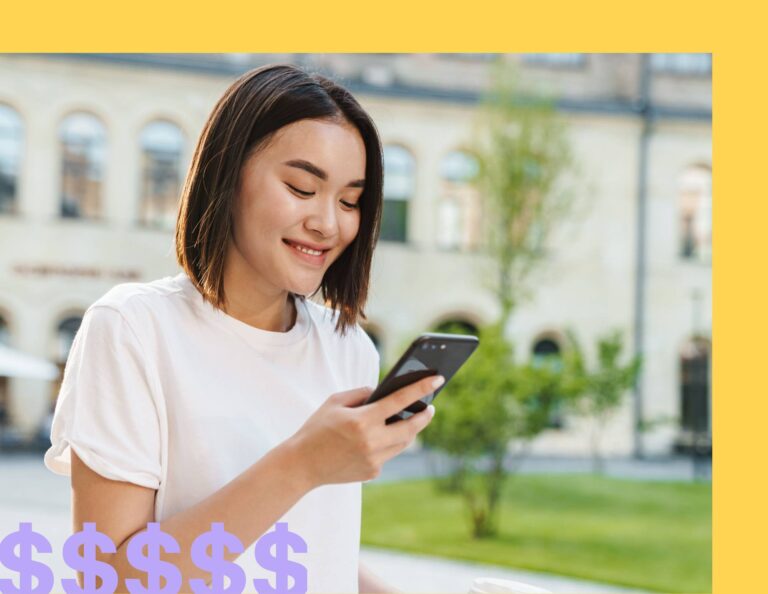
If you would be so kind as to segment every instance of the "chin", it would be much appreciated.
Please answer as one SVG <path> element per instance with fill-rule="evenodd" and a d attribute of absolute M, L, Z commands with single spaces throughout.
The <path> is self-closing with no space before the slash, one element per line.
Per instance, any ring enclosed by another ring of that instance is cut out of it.
<path fill-rule="evenodd" d="M 286 290 L 295 294 L 300 295 L 306 296 L 311 294 L 319 289 L 321 282 L 316 281 L 309 283 L 290 283 L 286 284 Z"/>

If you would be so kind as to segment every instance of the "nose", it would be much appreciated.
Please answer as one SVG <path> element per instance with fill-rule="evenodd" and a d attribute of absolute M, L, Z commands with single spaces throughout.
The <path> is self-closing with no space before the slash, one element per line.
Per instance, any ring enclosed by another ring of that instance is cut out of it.
<path fill-rule="evenodd" d="M 338 221 L 335 200 L 331 197 L 317 197 L 317 199 L 310 201 L 311 207 L 311 211 L 305 223 L 307 228 L 318 233 L 325 238 L 334 237 L 338 231 Z"/>

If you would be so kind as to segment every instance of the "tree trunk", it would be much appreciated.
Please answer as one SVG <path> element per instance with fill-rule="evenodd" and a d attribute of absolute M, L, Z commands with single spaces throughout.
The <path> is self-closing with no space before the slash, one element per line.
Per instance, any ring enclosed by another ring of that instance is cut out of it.
<path fill-rule="evenodd" d="M 600 441 L 604 420 L 603 415 L 598 414 L 595 418 L 595 425 L 592 432 L 592 459 L 593 473 L 600 475 L 604 474 L 605 468 L 604 461 L 600 451 Z"/>
<path fill-rule="evenodd" d="M 505 457 L 503 453 L 496 453 L 494 457 L 493 465 L 488 476 L 487 501 L 487 506 L 488 510 L 487 517 L 488 530 L 487 534 L 494 535 L 498 533 L 499 501 L 506 476 L 504 469 L 504 461 Z"/>

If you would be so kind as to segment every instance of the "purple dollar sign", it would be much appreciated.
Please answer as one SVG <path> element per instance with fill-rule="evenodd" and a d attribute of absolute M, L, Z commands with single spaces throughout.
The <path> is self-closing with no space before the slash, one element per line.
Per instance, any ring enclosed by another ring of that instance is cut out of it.
<path fill-rule="evenodd" d="M 131 578 L 125 580 L 128 590 L 133 594 L 178 594 L 182 581 L 182 577 L 178 568 L 171 563 L 160 560 L 160 552 L 161 546 L 166 552 L 179 553 L 180 549 L 178 542 L 170 535 L 162 531 L 157 522 L 150 522 L 146 531 L 135 536 L 128 542 L 127 556 L 130 564 L 135 568 L 146 572 L 148 588 L 144 587 L 139 579 Z M 165 586 L 161 587 L 160 582 L 162 576 L 167 580 Z M 148 552 L 145 556 L 143 551 L 146 546 Z"/>
<path fill-rule="evenodd" d="M 220 522 L 211 523 L 211 530 L 197 537 L 193 542 L 191 548 L 191 557 L 196 566 L 212 574 L 211 587 L 207 586 L 204 579 L 194 578 L 189 580 L 191 588 L 195 594 L 240 594 L 244 589 L 246 578 L 244 570 L 238 565 L 223 558 L 225 546 L 230 552 L 243 553 L 244 547 L 240 540 L 234 535 L 224 530 L 224 524 Z M 225 588 L 224 581 L 225 576 L 230 577 L 230 585 Z M 212 549 L 208 555 L 208 547 Z"/>
<path fill-rule="evenodd" d="M 76 579 L 69 578 L 60 580 L 66 594 L 111 594 L 115 591 L 118 581 L 117 573 L 113 567 L 107 563 L 95 559 L 97 546 L 102 552 L 115 553 L 116 548 L 112 540 L 104 534 L 97 531 L 93 522 L 85 522 L 83 530 L 72 535 L 65 541 L 62 552 L 64 560 L 69 567 L 84 574 L 84 588 L 79 587 Z M 96 579 L 98 575 L 102 581 L 101 586 L 96 587 Z M 83 546 L 83 555 L 80 555 L 80 546 Z"/>
<path fill-rule="evenodd" d="M 254 555 L 256 560 L 262 568 L 276 572 L 275 580 L 276 588 L 271 586 L 268 579 L 254 579 L 253 584 L 259 594 L 307 594 L 307 572 L 305 567 L 299 563 L 288 560 L 288 546 L 296 552 L 307 553 L 307 544 L 300 536 L 288 530 L 287 522 L 278 522 L 275 526 L 275 530 L 264 535 L 258 540 L 254 549 Z M 294 582 L 292 588 L 288 587 L 288 577 L 292 577 Z M 274 545 L 275 554 L 273 557 L 271 550 Z"/>
<path fill-rule="evenodd" d="M 10 578 L 0 579 L 0 591 L 4 594 L 50 594 L 54 579 L 51 569 L 42 563 L 31 559 L 32 550 L 33 546 L 38 552 L 51 553 L 52 549 L 50 542 L 42 535 L 33 531 L 30 522 L 20 522 L 18 531 L 8 535 L 0 543 L 0 563 L 8 569 L 20 572 L 18 589 Z M 34 576 L 37 580 L 37 585 L 33 587 L 32 582 Z M 16 556 L 15 549 L 18 545 L 20 553 Z"/>

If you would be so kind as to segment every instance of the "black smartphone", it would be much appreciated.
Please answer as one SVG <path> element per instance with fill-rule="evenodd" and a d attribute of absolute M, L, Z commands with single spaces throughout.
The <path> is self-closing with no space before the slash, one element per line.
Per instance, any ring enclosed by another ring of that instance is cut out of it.
<path fill-rule="evenodd" d="M 445 383 L 432 393 L 427 395 L 386 420 L 386 425 L 405 419 L 425 409 L 436 397 L 475 350 L 479 343 L 478 337 L 469 335 L 434 333 L 424 333 L 415 339 L 364 404 L 374 402 L 396 391 L 425 377 L 433 375 L 442 375 L 445 379 Z"/>

